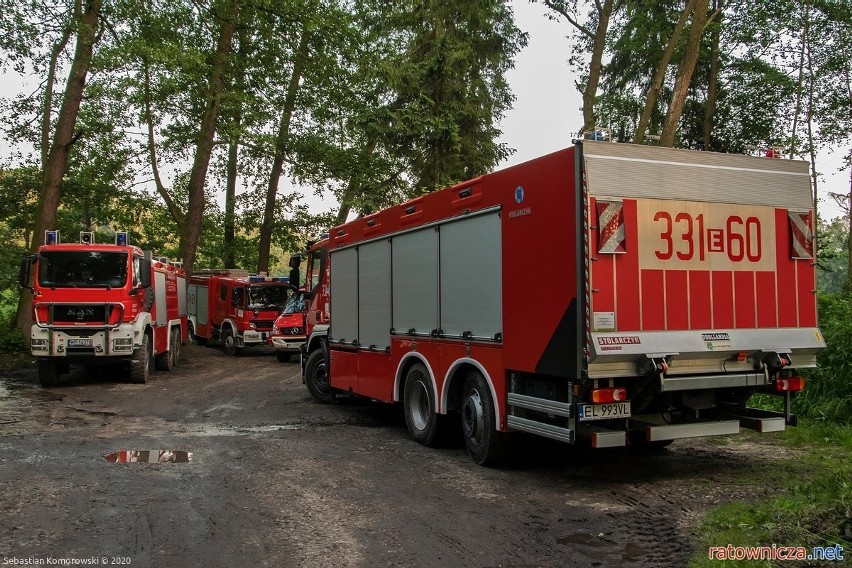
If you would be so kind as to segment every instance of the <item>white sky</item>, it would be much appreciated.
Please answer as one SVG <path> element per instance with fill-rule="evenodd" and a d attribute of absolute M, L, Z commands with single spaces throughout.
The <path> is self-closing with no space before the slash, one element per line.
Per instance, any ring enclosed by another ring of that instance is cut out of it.
<path fill-rule="evenodd" d="M 582 124 L 581 99 L 568 66 L 568 23 L 548 20 L 542 4 L 531 4 L 526 0 L 511 0 L 518 27 L 529 34 L 529 44 L 516 58 L 516 64 L 507 77 L 516 99 L 513 109 L 508 112 L 501 124 L 503 132 L 500 141 L 515 149 L 515 153 L 499 168 L 519 163 L 571 145 L 572 139 Z M 819 153 L 817 167 L 824 177 L 819 182 L 822 215 L 832 218 L 841 212 L 827 192 L 847 194 L 850 190 L 850 171 L 838 172 L 848 149 L 840 148 L 833 152 L 827 148 Z M 316 212 L 336 208 L 337 204 L 330 196 L 317 197 L 309 189 L 301 192 Z M 22 89 L 21 77 L 3 76 L 0 85 L 0 95 L 7 96 Z M 0 160 L 6 159 L 10 153 L 7 140 L 0 138 Z M 280 187 L 282 191 L 301 191 L 289 179 L 282 179 Z"/>

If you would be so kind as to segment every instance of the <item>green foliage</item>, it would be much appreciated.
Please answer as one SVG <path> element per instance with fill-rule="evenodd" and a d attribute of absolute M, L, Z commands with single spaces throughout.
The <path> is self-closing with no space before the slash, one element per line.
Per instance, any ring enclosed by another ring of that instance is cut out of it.
<path fill-rule="evenodd" d="M 852 461 L 852 426 L 805 420 L 796 428 L 787 430 L 783 435 L 783 442 L 792 454 L 783 465 L 771 468 L 758 467 L 754 470 L 755 482 L 767 488 L 767 496 L 756 502 L 736 502 L 721 506 L 708 514 L 700 528 L 700 540 L 690 567 L 750 566 L 761 567 L 774 565 L 768 562 L 752 561 L 742 562 L 708 561 L 708 551 L 711 546 L 772 546 L 829 546 L 840 543 L 846 554 L 852 547 Z"/>
<path fill-rule="evenodd" d="M 845 290 L 847 285 L 849 260 L 848 239 L 848 218 L 839 217 L 826 222 L 820 219 L 818 234 L 817 282 L 820 292 L 832 294 L 840 294 Z"/>
<path fill-rule="evenodd" d="M 802 371 L 807 381 L 805 390 L 796 397 L 794 407 L 796 411 L 806 416 L 848 424 L 852 424 L 852 349 L 852 309 L 848 296 L 836 294 L 820 294 L 819 302 L 820 325 L 827 347 L 819 353 L 817 360 L 817 368 Z"/>

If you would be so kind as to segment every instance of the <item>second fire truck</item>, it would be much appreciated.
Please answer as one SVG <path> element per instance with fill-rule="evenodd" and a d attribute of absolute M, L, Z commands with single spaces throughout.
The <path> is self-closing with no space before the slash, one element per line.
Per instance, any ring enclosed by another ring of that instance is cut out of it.
<path fill-rule="evenodd" d="M 208 339 L 220 340 L 224 352 L 230 355 L 238 355 L 242 348 L 266 344 L 272 332 L 273 324 L 285 305 L 290 287 L 287 278 L 250 275 L 247 271 L 235 269 L 215 269 L 196 272 L 191 276 L 188 286 L 188 311 L 191 337 L 200 343 L 206 343 Z"/>

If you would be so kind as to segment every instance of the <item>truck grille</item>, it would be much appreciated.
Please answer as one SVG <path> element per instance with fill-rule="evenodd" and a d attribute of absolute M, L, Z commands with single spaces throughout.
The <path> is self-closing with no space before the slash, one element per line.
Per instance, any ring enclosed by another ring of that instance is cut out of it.
<path fill-rule="evenodd" d="M 102 304 L 90 305 L 60 304 L 56 304 L 52 306 L 53 315 L 52 320 L 57 323 L 64 323 L 68 322 L 77 323 L 104 323 L 106 320 L 106 305 Z"/>
<path fill-rule="evenodd" d="M 273 325 L 273 320 L 250 320 L 255 326 L 256 329 L 261 330 L 271 330 Z"/>

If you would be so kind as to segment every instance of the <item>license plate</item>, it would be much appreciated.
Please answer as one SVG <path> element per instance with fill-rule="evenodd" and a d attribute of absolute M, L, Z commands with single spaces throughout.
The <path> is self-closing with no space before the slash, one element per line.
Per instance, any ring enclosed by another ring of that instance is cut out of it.
<path fill-rule="evenodd" d="M 68 347 L 92 347 L 93 343 L 91 338 L 68 338 L 67 343 Z"/>
<path fill-rule="evenodd" d="M 284 344 L 284 348 L 289 349 L 294 349 L 296 350 L 301 349 L 300 348 L 303 343 L 301 342 L 294 342 L 296 343 L 290 342 L 285 342 Z"/>
<path fill-rule="evenodd" d="M 578 404 L 577 411 L 577 419 L 581 421 L 586 421 L 612 419 L 629 418 L 631 415 L 631 402 L 623 402 L 604 404 Z"/>

